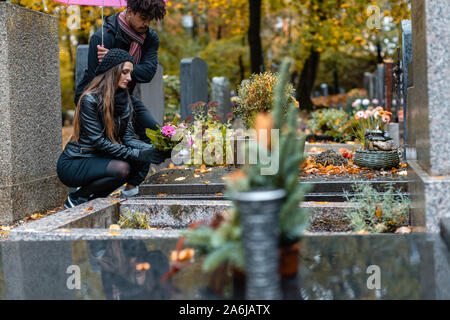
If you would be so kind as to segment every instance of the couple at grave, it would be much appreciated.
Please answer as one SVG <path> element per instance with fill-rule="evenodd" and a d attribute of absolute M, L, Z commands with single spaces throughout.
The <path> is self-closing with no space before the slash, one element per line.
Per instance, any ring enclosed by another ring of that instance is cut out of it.
<path fill-rule="evenodd" d="M 75 96 L 76 111 L 74 122 L 74 134 L 58 159 L 57 170 L 59 179 L 66 185 L 77 189 L 69 194 L 64 204 L 67 209 L 99 197 L 105 197 L 126 182 L 127 186 L 122 190 L 122 194 L 127 197 L 138 194 L 138 187 L 145 179 L 151 163 L 158 164 L 170 157 L 170 152 L 162 152 L 152 146 L 145 132 L 146 128 L 155 129 L 157 123 L 145 105 L 132 94 L 137 83 L 150 82 L 157 71 L 159 39 L 155 31 L 149 28 L 150 22 L 163 19 L 166 12 L 164 0 L 127 0 L 127 10 L 105 18 L 103 40 L 101 29 L 90 37 L 88 60 L 88 67 L 81 82 L 77 85 Z"/>

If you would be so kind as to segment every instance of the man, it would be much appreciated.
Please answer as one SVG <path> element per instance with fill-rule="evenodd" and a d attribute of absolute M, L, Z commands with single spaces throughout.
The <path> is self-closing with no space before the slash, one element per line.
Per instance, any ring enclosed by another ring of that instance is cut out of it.
<path fill-rule="evenodd" d="M 143 103 L 132 94 L 137 82 L 142 83 L 150 82 L 156 73 L 158 62 L 159 37 L 155 31 L 149 27 L 152 21 L 158 21 L 163 19 L 166 13 L 165 4 L 165 0 L 128 0 L 126 10 L 116 14 L 106 17 L 104 22 L 103 47 L 102 44 L 102 33 L 101 29 L 97 31 L 91 36 L 89 44 L 88 61 L 88 66 L 83 78 L 77 86 L 75 93 L 75 104 L 77 104 L 80 97 L 85 88 L 95 76 L 95 72 L 99 63 L 108 51 L 113 48 L 119 48 L 129 52 L 135 62 L 134 70 L 131 76 L 132 78 L 128 86 L 134 111 L 133 120 L 134 129 L 140 140 L 151 143 L 145 132 L 145 128 L 156 129 L 157 122 Z M 127 186 L 122 193 L 126 196 L 137 194 L 138 190 L 132 186 Z M 131 194 L 126 194 L 129 189 Z"/>
<path fill-rule="evenodd" d="M 150 22 L 162 20 L 166 13 L 164 0 L 127 0 L 127 10 L 122 12 L 106 17 L 104 23 L 103 47 L 101 46 L 102 36 L 100 29 L 92 35 L 90 39 L 88 57 L 88 67 L 82 80 L 77 86 L 75 94 L 75 103 L 76 105 L 84 89 L 95 76 L 95 70 L 105 54 L 112 48 L 119 48 L 129 52 L 132 56 L 136 63 L 132 76 L 132 80 L 129 85 L 129 92 L 132 93 L 137 83 L 145 83 L 151 81 L 156 72 L 158 63 L 158 58 L 159 38 L 157 34 L 154 30 L 149 28 Z M 135 112 L 135 130 L 141 140 L 149 141 L 145 133 L 145 128 L 156 129 L 155 124 L 157 123 L 151 114 L 142 102 L 132 95 L 132 101 Z"/>

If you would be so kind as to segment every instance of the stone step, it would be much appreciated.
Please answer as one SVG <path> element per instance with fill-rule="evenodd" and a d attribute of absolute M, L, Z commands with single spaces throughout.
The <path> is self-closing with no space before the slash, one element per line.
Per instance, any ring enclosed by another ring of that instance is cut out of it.
<path fill-rule="evenodd" d="M 191 223 L 202 220 L 206 221 L 210 221 L 214 214 L 220 213 L 231 208 L 231 201 L 223 200 L 198 200 L 186 199 L 182 200 L 178 199 L 153 199 L 141 198 L 139 199 L 133 199 L 121 202 L 120 207 L 120 213 L 131 212 L 142 212 L 148 214 L 150 218 L 150 226 L 157 228 L 163 228 L 167 227 L 176 229 L 188 227 Z M 344 213 L 345 209 L 353 207 L 353 203 L 343 202 L 316 202 L 308 201 L 302 203 L 300 207 L 310 209 L 311 213 L 310 226 L 307 231 L 315 232 L 328 231 L 341 232 L 350 231 L 349 222 Z"/>
<path fill-rule="evenodd" d="M 391 184 L 396 191 L 395 196 L 408 196 L 408 180 L 402 180 L 382 179 L 384 180 L 363 181 L 361 180 L 330 180 L 302 181 L 299 183 L 307 185 L 312 185 L 311 191 L 306 194 L 305 201 L 323 201 L 336 202 L 347 201 L 344 192 L 353 195 L 353 187 L 355 183 L 360 183 L 369 182 L 372 187 L 381 192 L 387 189 Z M 144 184 L 140 186 L 140 197 L 144 197 L 148 199 L 154 199 L 159 194 L 164 194 L 166 199 L 181 199 L 179 198 L 204 200 L 225 199 L 223 195 L 217 195 L 217 193 L 225 193 L 225 183 L 211 183 L 207 184 L 201 183 L 192 183 L 190 184 Z"/>

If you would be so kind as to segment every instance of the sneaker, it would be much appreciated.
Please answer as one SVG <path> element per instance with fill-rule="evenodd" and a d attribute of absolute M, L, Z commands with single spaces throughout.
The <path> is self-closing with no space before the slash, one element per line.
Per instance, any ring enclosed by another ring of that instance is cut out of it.
<path fill-rule="evenodd" d="M 66 209 L 72 208 L 83 203 L 87 202 L 89 200 L 80 197 L 76 199 L 74 199 L 70 196 L 72 195 L 70 193 L 64 203 L 65 210 Z"/>
<path fill-rule="evenodd" d="M 126 189 L 121 190 L 121 197 L 128 198 L 136 195 L 139 194 L 139 186 L 136 186 L 135 188 L 128 190 L 124 190 Z"/>

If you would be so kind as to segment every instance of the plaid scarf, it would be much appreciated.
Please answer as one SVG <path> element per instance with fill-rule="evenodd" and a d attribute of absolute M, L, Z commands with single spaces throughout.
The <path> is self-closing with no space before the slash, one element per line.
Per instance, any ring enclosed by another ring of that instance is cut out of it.
<path fill-rule="evenodd" d="M 120 28 L 132 41 L 131 42 L 129 52 L 135 61 L 136 65 L 140 62 L 142 51 L 142 46 L 146 37 L 146 34 L 141 34 L 143 35 L 137 33 L 126 23 L 125 19 L 126 11 L 122 11 L 118 16 L 118 20 Z"/>

